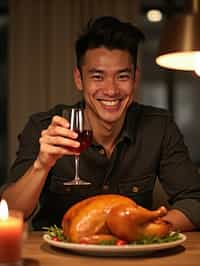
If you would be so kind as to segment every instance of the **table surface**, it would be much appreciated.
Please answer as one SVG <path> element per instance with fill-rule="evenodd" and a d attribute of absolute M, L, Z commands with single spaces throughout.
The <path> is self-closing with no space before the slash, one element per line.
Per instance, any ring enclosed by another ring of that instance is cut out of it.
<path fill-rule="evenodd" d="M 130 266 L 136 265 L 167 266 L 182 266 L 186 265 L 191 266 L 195 266 L 200 265 L 200 232 L 192 232 L 186 233 L 187 239 L 183 244 L 174 248 L 166 250 L 158 251 L 149 254 L 144 256 L 118 257 L 106 257 L 82 255 L 77 254 L 63 249 L 57 248 L 51 246 L 42 239 L 43 232 L 30 232 L 28 237 L 24 244 L 23 251 L 23 266 L 37 266 L 41 265 L 56 266 L 67 266 L 65 265 L 74 266 L 80 266 L 88 265 L 102 266 L 112 265 L 117 266 L 132 265 Z"/>

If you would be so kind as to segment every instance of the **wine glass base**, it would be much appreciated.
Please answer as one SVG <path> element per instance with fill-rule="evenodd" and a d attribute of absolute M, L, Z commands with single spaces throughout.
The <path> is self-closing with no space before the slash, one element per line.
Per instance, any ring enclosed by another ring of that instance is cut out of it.
<path fill-rule="evenodd" d="M 66 186 L 70 185 L 68 186 L 73 185 L 71 186 L 76 185 L 91 185 L 91 183 L 80 179 L 73 179 L 73 180 L 65 182 L 64 181 L 64 185 L 68 185 Z"/>

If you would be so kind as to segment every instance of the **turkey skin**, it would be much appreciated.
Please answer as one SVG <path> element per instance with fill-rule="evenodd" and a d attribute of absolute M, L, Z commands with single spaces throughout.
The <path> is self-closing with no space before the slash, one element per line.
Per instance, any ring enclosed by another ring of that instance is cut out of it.
<path fill-rule="evenodd" d="M 99 195 L 82 200 L 71 207 L 64 215 L 62 221 L 62 226 L 64 234 L 71 242 L 78 243 L 97 244 L 105 240 L 112 240 L 114 237 L 120 239 L 130 242 L 146 237 L 150 237 L 155 236 L 162 237 L 166 235 L 170 232 L 170 225 L 161 219 L 167 212 L 166 208 L 163 206 L 155 210 L 149 210 L 142 207 L 137 204 L 131 199 L 127 197 L 115 194 L 109 194 L 105 195 Z"/>

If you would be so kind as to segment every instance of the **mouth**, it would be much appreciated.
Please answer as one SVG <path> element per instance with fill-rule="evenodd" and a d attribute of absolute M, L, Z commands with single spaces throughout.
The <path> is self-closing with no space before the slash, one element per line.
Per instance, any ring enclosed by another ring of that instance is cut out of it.
<path fill-rule="evenodd" d="M 102 109 L 103 110 L 110 113 L 117 112 L 121 109 L 122 101 L 122 99 L 120 98 L 116 99 L 98 99 L 98 103 L 99 103 Z"/>
<path fill-rule="evenodd" d="M 121 101 L 120 99 L 114 100 L 106 100 L 100 99 L 102 100 L 99 99 L 98 101 L 102 104 L 109 107 L 113 107 L 118 106 Z"/>

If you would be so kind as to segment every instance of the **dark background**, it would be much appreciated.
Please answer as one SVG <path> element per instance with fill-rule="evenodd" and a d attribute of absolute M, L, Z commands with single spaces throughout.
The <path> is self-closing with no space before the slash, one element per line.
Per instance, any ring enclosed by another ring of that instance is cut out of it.
<path fill-rule="evenodd" d="M 142 45 L 140 58 L 141 76 L 140 88 L 137 96 L 140 102 L 147 104 L 169 109 L 172 113 L 185 138 L 185 141 L 188 146 L 193 161 L 196 165 L 200 165 L 200 151 L 199 146 L 200 124 L 199 118 L 200 108 L 199 100 L 200 98 L 200 78 L 191 72 L 165 70 L 155 64 L 155 59 L 161 31 L 165 20 L 170 16 L 183 11 L 186 0 L 141 0 L 138 13 L 136 19 L 136 23 L 144 32 L 146 36 L 146 42 Z M 8 133 L 7 128 L 7 117 L 9 110 L 8 104 L 9 68 L 9 12 L 8 1 L 4 0 L 0 0 L 0 184 L 3 183 L 8 173 L 8 142 L 7 137 Z M 163 21 L 156 23 L 150 23 L 146 17 L 146 12 L 151 8 L 157 8 L 161 10 L 164 16 Z"/>
<path fill-rule="evenodd" d="M 0 0 L 0 185 L 6 177 L 7 173 L 7 110 L 8 90 L 8 27 L 9 23 L 8 6 L 7 1 Z"/>

